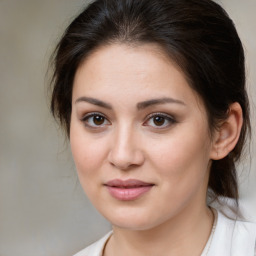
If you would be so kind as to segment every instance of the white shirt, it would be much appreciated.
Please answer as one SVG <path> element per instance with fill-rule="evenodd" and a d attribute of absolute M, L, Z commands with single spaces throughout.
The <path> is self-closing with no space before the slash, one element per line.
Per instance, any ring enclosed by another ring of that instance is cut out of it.
<path fill-rule="evenodd" d="M 212 238 L 210 237 L 201 256 L 220 256 L 256 256 L 256 224 L 251 222 L 241 221 L 230 219 L 223 215 L 220 211 L 216 211 L 217 213 L 216 227 Z M 75 256 L 102 256 L 105 245 L 113 232 L 111 231 L 102 238 L 96 242 L 74 255 Z"/>

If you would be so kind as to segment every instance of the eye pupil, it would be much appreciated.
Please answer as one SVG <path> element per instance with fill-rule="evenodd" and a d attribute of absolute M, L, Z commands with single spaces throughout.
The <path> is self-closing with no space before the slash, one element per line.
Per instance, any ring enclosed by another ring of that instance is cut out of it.
<path fill-rule="evenodd" d="M 95 125 L 102 125 L 104 122 L 105 118 L 101 116 L 97 115 L 93 117 L 93 121 Z"/>
<path fill-rule="evenodd" d="M 154 121 L 153 119 L 155 125 L 158 126 L 162 126 L 164 124 L 165 120 L 165 118 L 160 116 L 158 116 L 154 117 Z"/>

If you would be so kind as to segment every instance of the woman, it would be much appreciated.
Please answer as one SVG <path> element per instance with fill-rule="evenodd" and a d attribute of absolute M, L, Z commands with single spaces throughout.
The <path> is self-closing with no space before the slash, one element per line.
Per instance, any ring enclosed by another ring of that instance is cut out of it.
<path fill-rule="evenodd" d="M 243 48 L 232 21 L 221 7 L 212 1 L 206 0 L 97 0 L 90 5 L 70 24 L 57 47 L 55 57 L 55 70 L 53 78 L 52 109 L 53 115 L 60 120 L 70 140 L 71 148 L 81 185 L 89 198 L 98 210 L 112 225 L 113 230 L 99 241 L 78 253 L 77 256 L 154 255 L 169 256 L 173 255 L 242 256 L 253 256 L 255 251 L 256 227 L 252 223 L 230 219 L 207 204 L 207 199 L 231 198 L 238 202 L 238 189 L 235 163 L 240 157 L 250 125 L 247 94 L 245 88 L 245 73 Z"/>

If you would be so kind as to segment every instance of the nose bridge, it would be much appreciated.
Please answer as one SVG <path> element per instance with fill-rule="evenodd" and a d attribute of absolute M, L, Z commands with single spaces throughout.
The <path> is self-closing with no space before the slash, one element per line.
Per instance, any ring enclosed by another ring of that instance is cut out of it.
<path fill-rule="evenodd" d="M 109 157 L 110 162 L 118 168 L 121 169 L 126 169 L 131 166 L 134 165 L 138 165 L 142 164 L 143 160 L 143 156 L 139 143 L 138 139 L 138 135 L 136 131 L 131 124 L 123 123 L 125 124 L 120 125 L 116 128 L 114 132 L 113 141 Z"/>

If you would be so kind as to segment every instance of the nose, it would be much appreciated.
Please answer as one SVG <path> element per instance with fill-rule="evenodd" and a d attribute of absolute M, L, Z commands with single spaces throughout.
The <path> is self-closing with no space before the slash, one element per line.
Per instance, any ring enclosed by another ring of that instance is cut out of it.
<path fill-rule="evenodd" d="M 141 166 L 144 162 L 144 156 L 141 143 L 138 138 L 140 136 L 134 134 L 134 132 L 132 132 L 128 129 L 125 129 L 125 128 L 113 135 L 114 138 L 111 145 L 112 145 L 108 156 L 108 160 L 111 164 L 112 165 L 121 170 L 127 170 L 136 167 Z"/>

